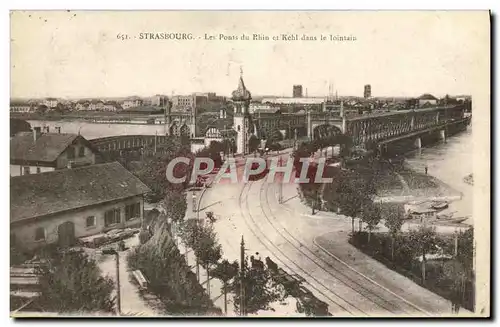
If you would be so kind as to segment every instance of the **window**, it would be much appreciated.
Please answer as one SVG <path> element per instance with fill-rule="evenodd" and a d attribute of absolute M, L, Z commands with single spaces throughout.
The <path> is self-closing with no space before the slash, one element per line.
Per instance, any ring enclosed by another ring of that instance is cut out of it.
<path fill-rule="evenodd" d="M 28 166 L 24 166 L 23 169 L 24 169 L 24 173 L 22 174 L 26 175 L 29 175 L 30 173 L 30 167 Z"/>
<path fill-rule="evenodd" d="M 79 157 L 84 157 L 85 155 L 85 147 L 81 146 L 79 149 Z"/>
<path fill-rule="evenodd" d="M 42 227 L 40 227 L 35 230 L 35 241 L 41 241 L 45 240 L 46 237 L 45 233 L 45 229 Z"/>
<path fill-rule="evenodd" d="M 67 150 L 67 156 L 70 160 L 71 159 L 75 158 L 75 148 L 73 146 L 69 146 Z"/>
<path fill-rule="evenodd" d="M 40 167 L 36 167 L 36 171 L 37 173 L 41 173 L 41 168 Z"/>
<path fill-rule="evenodd" d="M 96 225 L 96 221 L 95 216 L 90 216 L 86 218 L 86 227 L 88 228 L 97 226 Z"/>
<path fill-rule="evenodd" d="M 136 204 L 127 205 L 125 208 L 125 220 L 127 221 L 135 218 L 139 218 L 141 216 L 140 213 L 140 203 L 134 203 Z"/>
<path fill-rule="evenodd" d="M 116 208 L 118 209 L 112 209 L 105 212 L 105 225 L 106 227 L 112 225 L 117 224 L 121 222 L 120 211 L 120 209 Z"/>

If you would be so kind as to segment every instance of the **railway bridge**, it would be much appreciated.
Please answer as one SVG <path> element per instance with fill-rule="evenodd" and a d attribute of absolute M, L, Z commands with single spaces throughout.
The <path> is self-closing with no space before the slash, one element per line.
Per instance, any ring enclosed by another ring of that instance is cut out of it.
<path fill-rule="evenodd" d="M 124 135 L 120 136 L 113 136 L 93 139 L 89 141 L 99 152 L 103 158 L 112 157 L 116 155 L 120 155 L 124 152 L 136 152 L 141 155 L 150 155 L 156 153 L 161 153 L 164 145 L 169 137 L 165 135 Z"/>
<path fill-rule="evenodd" d="M 389 112 L 358 115 L 345 115 L 341 112 L 337 115 L 329 113 L 307 113 L 307 126 L 308 136 L 313 139 L 320 137 L 328 129 L 350 136 L 355 146 L 366 145 L 370 143 L 375 144 L 381 149 L 386 148 L 388 144 L 402 140 L 412 140 L 417 148 L 422 147 L 422 137 L 433 134 L 444 140 L 447 136 L 464 129 L 470 124 L 470 117 L 465 117 L 465 106 L 454 106 L 452 107 L 440 107 L 412 110 L 405 110 Z"/>

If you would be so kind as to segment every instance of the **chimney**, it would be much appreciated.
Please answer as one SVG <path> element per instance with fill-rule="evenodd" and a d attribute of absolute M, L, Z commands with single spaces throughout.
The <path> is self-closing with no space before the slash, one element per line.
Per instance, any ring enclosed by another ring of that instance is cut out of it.
<path fill-rule="evenodd" d="M 34 141 L 36 142 L 40 136 L 41 134 L 41 127 L 34 127 L 33 130 Z"/>
<path fill-rule="evenodd" d="M 57 126 L 59 127 L 55 127 L 56 131 L 56 133 L 60 134 L 61 132 L 61 127 Z"/>

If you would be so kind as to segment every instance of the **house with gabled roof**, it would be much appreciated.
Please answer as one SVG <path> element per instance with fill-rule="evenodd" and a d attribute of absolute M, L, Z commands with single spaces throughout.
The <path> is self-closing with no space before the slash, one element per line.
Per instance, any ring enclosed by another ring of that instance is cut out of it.
<path fill-rule="evenodd" d="M 10 215 L 10 228 L 12 245 L 22 249 L 32 249 L 48 244 L 57 243 L 61 246 L 70 246 L 75 244 L 77 238 L 90 236 L 108 231 L 112 229 L 140 226 L 143 219 L 144 203 L 143 198 L 144 194 L 150 192 L 149 188 L 130 172 L 118 163 L 114 162 L 70 169 L 57 170 L 50 172 L 12 177 L 10 181 L 10 196 L 11 200 Z"/>
<path fill-rule="evenodd" d="M 34 127 L 32 132 L 21 132 L 11 138 L 10 143 L 10 175 L 15 176 L 32 174 L 68 168 L 95 164 L 98 151 L 82 136 L 78 134 L 72 134 L 60 133 L 60 127 L 55 133 L 51 133 L 47 126 L 43 133 L 40 127 Z"/>

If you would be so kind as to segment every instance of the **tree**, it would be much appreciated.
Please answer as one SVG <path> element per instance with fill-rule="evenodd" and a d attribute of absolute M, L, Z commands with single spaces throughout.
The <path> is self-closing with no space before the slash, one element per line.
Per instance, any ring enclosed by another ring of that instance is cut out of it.
<path fill-rule="evenodd" d="M 403 220 L 404 216 L 404 211 L 399 205 L 395 208 L 390 208 L 393 210 L 387 210 L 385 218 L 385 225 L 389 230 L 391 237 L 391 258 L 394 262 L 394 255 L 395 239 L 398 234 L 399 233 L 404 222 Z"/>
<path fill-rule="evenodd" d="M 249 152 L 253 152 L 257 150 L 260 144 L 260 140 L 255 135 L 251 135 L 248 141 L 248 144 Z"/>
<path fill-rule="evenodd" d="M 45 105 L 40 105 L 36 108 L 36 112 L 39 113 L 43 114 L 47 112 L 49 108 Z"/>
<path fill-rule="evenodd" d="M 40 286 L 41 292 L 40 301 L 46 311 L 67 312 L 73 312 L 78 311 L 83 312 L 100 311 L 113 312 L 114 302 L 111 298 L 111 294 L 115 285 L 112 280 L 106 277 L 102 277 L 99 269 L 95 261 L 90 259 L 82 252 L 58 252 L 57 254 L 49 255 L 43 255 L 43 264 L 39 267 L 40 279 Z"/>
<path fill-rule="evenodd" d="M 143 160 L 140 166 L 131 172 L 140 179 L 152 190 L 152 194 L 148 195 L 150 202 L 157 202 L 165 197 L 167 190 L 174 192 L 183 192 L 186 186 L 188 185 L 194 157 L 189 148 L 182 145 L 178 139 L 169 138 L 163 146 L 164 153 Z M 175 165 L 173 172 L 174 177 L 179 178 L 186 177 L 184 183 L 173 184 L 167 179 L 166 172 L 167 165 L 174 159 L 180 157 L 186 157 L 190 159 L 190 165 L 180 164 Z"/>
<path fill-rule="evenodd" d="M 228 290 L 227 287 L 229 282 L 235 278 L 238 274 L 238 263 L 239 262 L 235 261 L 231 263 L 225 259 L 218 264 L 212 271 L 212 276 L 220 280 L 223 284 L 222 289 L 224 296 L 224 311 L 227 315 L 227 294 Z"/>
<path fill-rule="evenodd" d="M 315 213 L 315 209 L 317 209 L 320 202 L 321 189 L 322 185 L 321 183 L 315 183 L 315 179 L 317 171 L 317 165 L 312 164 L 308 166 L 307 177 L 309 181 L 305 183 L 301 183 L 300 186 L 305 200 L 307 204 L 311 206 L 313 216 Z"/>
<path fill-rule="evenodd" d="M 445 278 L 452 281 L 450 287 L 450 299 L 452 303 L 452 313 L 458 313 L 460 307 L 464 300 L 465 286 L 467 279 L 467 273 L 465 267 L 457 260 L 453 260 L 444 265 L 443 271 Z"/>
<path fill-rule="evenodd" d="M 221 245 L 217 243 L 216 234 L 211 224 L 199 224 L 198 237 L 195 243 L 193 248 L 195 255 L 197 259 L 205 269 L 207 276 L 207 289 L 210 297 L 210 270 L 212 266 L 216 264 L 222 256 L 222 252 Z"/>
<path fill-rule="evenodd" d="M 368 243 L 370 243 L 371 235 L 371 233 L 376 226 L 377 226 L 380 221 L 381 217 L 380 216 L 380 209 L 377 205 L 370 201 L 366 201 L 363 205 L 361 211 L 361 220 L 367 224 L 368 234 Z"/>
<path fill-rule="evenodd" d="M 458 235 L 457 246 L 457 252 L 456 257 L 459 262 L 463 265 L 466 270 L 471 271 L 473 270 L 474 245 L 474 239 L 473 232 L 474 234 L 473 226 L 465 231 L 461 231 Z"/>
<path fill-rule="evenodd" d="M 418 253 L 422 255 L 422 283 L 425 284 L 426 274 L 426 256 L 430 251 L 434 249 L 437 243 L 437 237 L 436 233 L 435 228 L 422 225 L 417 229 L 413 229 L 409 231 L 408 239 L 411 245 Z"/>
<path fill-rule="evenodd" d="M 270 304 L 276 301 L 284 299 L 287 295 L 282 286 L 274 281 L 271 277 L 271 271 L 259 260 L 250 260 L 246 256 L 244 265 L 243 274 L 240 274 L 229 286 L 230 290 L 234 295 L 234 306 L 236 311 L 240 312 L 241 294 L 241 284 L 243 284 L 244 289 L 243 294 L 244 310 L 243 315 L 256 313 L 260 310 L 270 310 Z"/>
<path fill-rule="evenodd" d="M 375 191 L 372 182 L 368 175 L 367 177 L 355 172 L 340 170 L 334 179 L 333 183 L 326 185 L 323 198 L 330 209 L 339 209 L 341 213 L 351 218 L 352 228 L 352 233 L 354 233 L 354 220 L 362 212 L 362 208 L 372 203 L 371 197 Z"/>
<path fill-rule="evenodd" d="M 164 223 L 157 228 L 151 238 L 147 243 L 136 248 L 130 251 L 127 260 L 130 270 L 141 270 L 148 281 L 148 290 L 151 290 L 162 302 L 165 306 L 168 315 L 177 314 L 202 315 L 213 311 L 213 303 L 203 289 L 197 280 L 196 275 L 192 273 L 190 268 L 180 253 L 173 240 Z"/>
<path fill-rule="evenodd" d="M 184 222 L 181 226 L 180 230 L 180 234 L 181 238 L 186 246 L 194 250 L 197 246 L 196 242 L 197 243 L 199 239 L 201 234 L 201 230 L 199 222 L 197 219 L 191 219 Z M 199 261 L 197 256 L 196 259 L 196 275 L 199 282 Z"/>

